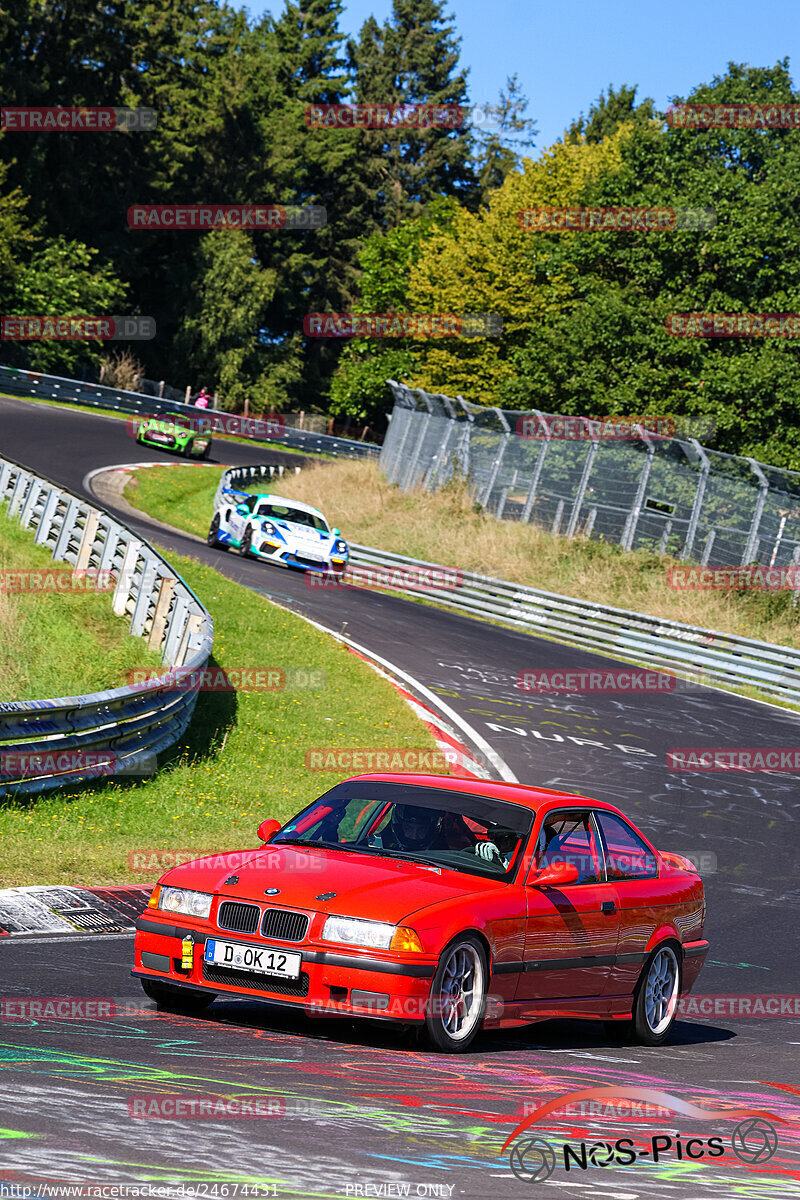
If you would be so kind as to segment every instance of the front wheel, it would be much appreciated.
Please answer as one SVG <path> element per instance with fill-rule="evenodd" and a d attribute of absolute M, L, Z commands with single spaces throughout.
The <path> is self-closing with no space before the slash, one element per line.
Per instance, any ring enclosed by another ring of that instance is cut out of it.
<path fill-rule="evenodd" d="M 227 546 L 219 540 L 220 521 L 220 517 L 217 512 L 212 519 L 207 539 L 207 544 L 211 547 L 227 550 Z"/>
<path fill-rule="evenodd" d="M 240 554 L 244 557 L 249 557 L 252 553 L 252 528 L 247 526 L 242 536 L 240 547 Z"/>
<path fill-rule="evenodd" d="M 435 1049 L 451 1053 L 465 1051 L 473 1041 L 480 1027 L 485 1013 L 488 972 L 487 956 L 482 945 L 475 936 L 463 934 L 454 939 L 445 949 L 434 977 L 426 1011 L 426 1027 L 429 1038 Z"/>
<path fill-rule="evenodd" d="M 195 1013 L 203 1011 L 215 1000 L 217 994 L 198 991 L 172 986 L 158 980 L 140 979 L 142 987 L 146 995 L 157 1003 L 158 1007 L 171 1011 L 186 1013 Z"/>
<path fill-rule="evenodd" d="M 680 965 L 677 953 L 671 944 L 665 944 L 655 949 L 645 965 L 638 985 L 633 1012 L 633 1031 L 637 1040 L 644 1045 L 659 1045 L 665 1041 L 676 1019 L 681 978 Z"/>

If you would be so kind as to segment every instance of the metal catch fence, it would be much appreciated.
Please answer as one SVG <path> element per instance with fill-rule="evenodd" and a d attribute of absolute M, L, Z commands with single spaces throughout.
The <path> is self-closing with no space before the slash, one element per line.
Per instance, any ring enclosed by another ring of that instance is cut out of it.
<path fill-rule="evenodd" d="M 706 448 L 694 437 L 666 437 L 636 426 L 629 437 L 606 439 L 592 422 L 533 411 L 525 412 L 488 408 L 389 381 L 395 404 L 379 462 L 388 480 L 406 490 L 419 485 L 432 492 L 459 474 L 467 479 L 476 503 L 499 518 L 533 523 L 556 534 L 589 537 L 619 544 L 624 550 L 643 549 L 703 565 L 731 567 L 755 563 L 774 568 L 800 564 L 800 474 Z M 555 433 L 567 424 L 568 437 Z"/>

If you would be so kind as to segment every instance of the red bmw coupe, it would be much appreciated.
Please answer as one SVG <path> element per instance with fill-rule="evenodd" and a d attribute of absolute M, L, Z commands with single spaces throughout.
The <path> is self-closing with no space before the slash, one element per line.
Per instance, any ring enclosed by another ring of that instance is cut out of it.
<path fill-rule="evenodd" d="M 225 995 L 299 1007 L 311 1014 L 340 1014 L 423 1023 L 435 1049 L 465 1051 L 481 1028 L 509 1028 L 552 1017 L 582 1017 L 628 1024 L 644 1044 L 663 1042 L 675 1020 L 678 997 L 690 991 L 706 957 L 704 885 L 690 862 L 675 853 L 658 852 L 615 806 L 574 795 L 515 784 L 471 782 L 447 776 L 372 774 L 339 783 L 281 827 L 277 821 L 264 821 L 257 831 L 265 846 L 240 853 L 232 872 L 211 856 L 173 868 L 157 884 L 137 925 L 134 971 L 148 996 L 165 1009 L 196 1013 Z"/>

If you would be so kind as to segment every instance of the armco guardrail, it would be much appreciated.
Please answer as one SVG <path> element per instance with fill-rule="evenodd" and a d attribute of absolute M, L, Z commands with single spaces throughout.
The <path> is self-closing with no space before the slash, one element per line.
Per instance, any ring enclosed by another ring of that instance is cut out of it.
<path fill-rule="evenodd" d="M 667 667 L 700 683 L 757 688 L 763 695 L 800 705 L 800 650 L 736 636 L 543 591 L 471 572 L 458 573 L 460 586 L 434 590 L 430 576 L 414 587 L 415 571 L 446 571 L 452 576 L 451 568 L 351 543 L 350 565 L 401 570 L 400 577 L 390 581 L 392 589 L 414 597 L 422 597 L 457 611 L 499 621 L 594 652 L 651 666 Z"/>
<path fill-rule="evenodd" d="M 150 647 L 160 651 L 169 673 L 148 682 L 87 695 L 0 703 L 0 795 L 32 793 L 101 776 L 149 773 L 156 754 L 174 745 L 187 727 L 195 706 L 202 672 L 212 651 L 213 621 L 197 597 L 155 549 L 112 516 L 13 461 L 0 457 L 0 502 L 7 501 L 6 514 L 35 532 L 35 542 L 51 549 L 54 561 L 72 564 L 75 571 L 93 570 L 112 573 L 116 581 L 111 604 L 117 616 L 129 616 L 131 633 L 147 638 Z M 111 764 L 62 773 L 66 753 L 91 756 L 107 753 Z M 34 770 L 4 769 L 11 756 L 42 756 L 43 766 Z"/>
<path fill-rule="evenodd" d="M 248 486 L 255 482 L 260 483 L 273 480 L 276 468 L 260 464 L 231 468 L 221 474 L 214 500 L 214 510 L 218 507 L 226 491 L 238 491 L 247 492 Z M 277 469 L 280 478 L 285 473 L 283 466 Z M 294 472 L 299 473 L 300 468 L 296 468 Z"/>
<path fill-rule="evenodd" d="M 198 409 L 194 406 L 165 398 L 127 391 L 0 365 L 0 392 L 17 395 L 77 404 L 135 414 L 180 414 L 191 417 L 225 415 L 222 410 Z M 254 441 L 275 443 L 310 453 L 320 453 L 336 457 L 377 459 L 380 453 L 379 445 L 323 434 L 319 434 L 284 426 L 281 434 L 253 437 Z"/>

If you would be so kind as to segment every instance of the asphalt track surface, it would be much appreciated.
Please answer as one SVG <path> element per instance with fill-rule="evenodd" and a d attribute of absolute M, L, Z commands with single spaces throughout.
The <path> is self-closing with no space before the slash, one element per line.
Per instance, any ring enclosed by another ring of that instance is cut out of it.
<path fill-rule="evenodd" d="M 199 1195 L 249 1195 L 242 1187 L 260 1182 L 262 1195 L 339 1197 L 360 1196 L 523 1197 L 534 1189 L 567 1197 L 779 1197 L 800 1195 L 800 1020 L 718 1016 L 677 1022 L 666 1045 L 651 1049 L 627 1044 L 594 1024 L 555 1020 L 517 1031 L 482 1034 L 466 1056 L 427 1053 L 396 1027 L 310 1018 L 241 1001 L 216 1002 L 201 1019 L 159 1014 L 130 977 L 130 937 L 4 939 L 0 952 L 3 996 L 109 996 L 132 1006 L 125 1015 L 105 1020 L 4 1021 L 1 1026 L 0 1180 L 184 1183 Z M 695 991 L 704 995 L 795 996 L 798 974 L 800 780 L 785 774 L 677 774 L 666 770 L 666 751 L 675 747 L 796 747 L 800 717 L 710 689 L 653 695 L 527 696 L 513 685 L 522 668 L 611 666 L 611 660 L 379 593 L 308 590 L 301 576 L 240 559 L 137 521 L 134 526 L 157 543 L 212 563 L 222 572 L 374 650 L 430 688 L 486 738 L 521 781 L 579 792 L 619 804 L 663 849 L 715 855 L 715 869 L 705 874 L 710 954 Z M 761 1163 L 743 1163 L 729 1147 L 734 1121 L 573 1115 L 533 1131 L 554 1146 L 632 1137 L 642 1154 L 633 1166 L 558 1167 L 548 1182 L 522 1182 L 499 1151 L 524 1109 L 579 1088 L 604 1085 L 651 1086 L 711 1109 L 720 1103 L 767 1110 L 781 1117 L 775 1155 Z M 122 422 L 17 400 L 0 399 L 0 451 L 78 492 L 90 470 L 133 461 L 169 461 L 131 441 Z M 270 1118 L 173 1120 L 131 1118 L 127 1101 L 149 1093 L 273 1097 Z M 724 1136 L 723 1157 L 679 1161 L 675 1147 L 653 1162 L 651 1135 Z M 281 461 L 273 450 L 217 441 L 213 458 L 232 464 Z"/>

